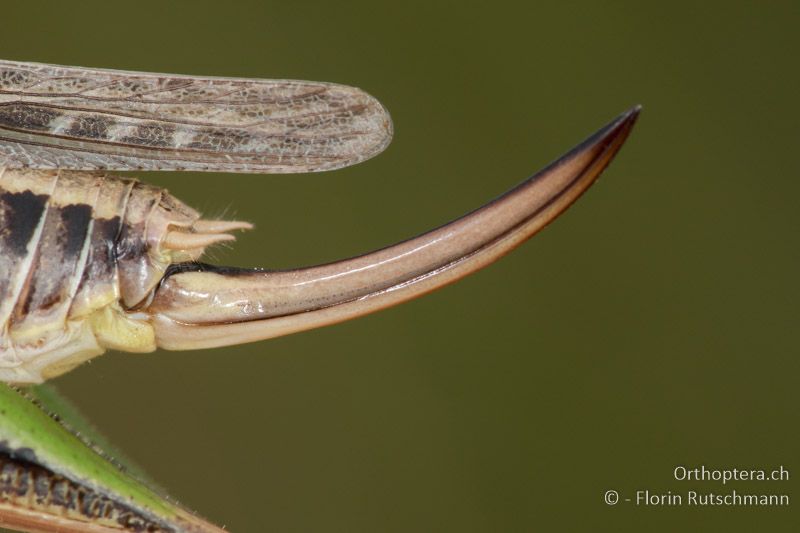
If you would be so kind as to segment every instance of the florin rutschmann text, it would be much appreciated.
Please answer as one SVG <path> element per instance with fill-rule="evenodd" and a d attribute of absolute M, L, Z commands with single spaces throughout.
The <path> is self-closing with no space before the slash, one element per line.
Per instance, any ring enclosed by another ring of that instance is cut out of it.
<path fill-rule="evenodd" d="M 684 490 L 669 490 L 637 489 L 625 494 L 615 490 L 607 490 L 604 495 L 604 502 L 611 507 L 621 502 L 645 507 L 710 506 L 733 507 L 758 507 L 762 506 L 783 507 L 790 505 L 790 496 L 784 491 L 754 489 L 752 483 L 748 488 L 713 490 L 695 488 Z M 679 465 L 674 468 L 672 474 L 675 481 L 704 485 L 710 482 L 724 485 L 735 482 L 785 482 L 790 480 L 789 470 L 782 465 L 771 469 L 718 468 L 708 468 L 704 465 L 692 466 Z"/>

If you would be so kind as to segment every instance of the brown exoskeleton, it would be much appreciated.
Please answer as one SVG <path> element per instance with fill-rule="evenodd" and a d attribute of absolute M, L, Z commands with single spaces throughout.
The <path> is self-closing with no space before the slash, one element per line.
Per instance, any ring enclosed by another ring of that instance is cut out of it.
<path fill-rule="evenodd" d="M 331 324 L 397 304 L 443 286 L 489 264 L 523 242 L 566 209 L 594 181 L 622 145 L 638 115 L 638 107 L 623 114 L 554 163 L 499 198 L 464 217 L 418 237 L 366 255 L 318 267 L 285 271 L 215 267 L 197 262 L 207 247 L 233 238 L 229 232 L 251 227 L 245 222 L 206 220 L 162 189 L 105 173 L 114 170 L 181 170 L 255 172 L 306 172 L 332 169 L 359 162 L 380 152 L 391 140 L 391 120 L 382 105 L 359 89 L 324 83 L 173 76 L 0 61 L 0 324 L 0 381 L 33 384 L 61 374 L 108 349 L 145 352 L 160 348 L 184 350 L 249 342 Z"/>

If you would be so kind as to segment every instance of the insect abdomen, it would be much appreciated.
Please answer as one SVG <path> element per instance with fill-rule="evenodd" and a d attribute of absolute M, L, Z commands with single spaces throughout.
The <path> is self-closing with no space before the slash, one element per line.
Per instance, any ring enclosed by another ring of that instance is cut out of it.
<path fill-rule="evenodd" d="M 3 327 L 0 348 L 0 379 L 12 381 L 34 381 L 63 371 L 87 358 L 101 353 L 107 345 L 97 334 L 98 325 L 125 330 L 113 312 L 121 297 L 120 282 L 120 266 L 131 277 L 142 279 L 139 267 L 147 269 L 151 266 L 145 223 L 154 205 L 158 205 L 162 191 L 131 180 L 89 173 L 60 171 L 32 171 L 5 169 L 0 179 L 0 323 Z M 139 295 L 150 288 L 140 286 L 134 294 Z M 140 342 L 129 336 L 118 342 Z M 148 345 L 140 348 L 154 349 Z"/>

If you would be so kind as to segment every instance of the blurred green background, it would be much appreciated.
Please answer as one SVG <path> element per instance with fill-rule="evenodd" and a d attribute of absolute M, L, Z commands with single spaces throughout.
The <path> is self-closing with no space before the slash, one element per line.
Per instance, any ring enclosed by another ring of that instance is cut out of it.
<path fill-rule="evenodd" d="M 798 2 L 437 2 L 89 2 L 3 1 L 0 58 L 156 72 L 323 80 L 360 86 L 379 98 L 392 113 L 397 136 L 386 153 L 360 166 L 322 175 L 254 176 L 161 173 L 145 176 L 209 215 L 228 214 L 254 222 L 258 228 L 212 258 L 217 263 L 278 268 L 308 265 L 365 252 L 442 224 L 493 197 L 555 158 L 633 103 L 645 105 L 640 123 L 602 180 L 567 214 L 514 254 L 465 281 L 415 302 L 344 325 L 243 347 L 198 352 L 105 356 L 58 380 L 57 385 L 115 442 L 181 502 L 234 532 L 585 531 L 799 531 L 797 502 L 783 508 L 655 507 L 603 503 L 604 491 L 686 491 L 798 493 L 797 481 L 750 483 L 678 482 L 671 477 L 675 466 L 800 469 L 798 309 L 800 135 Z"/>

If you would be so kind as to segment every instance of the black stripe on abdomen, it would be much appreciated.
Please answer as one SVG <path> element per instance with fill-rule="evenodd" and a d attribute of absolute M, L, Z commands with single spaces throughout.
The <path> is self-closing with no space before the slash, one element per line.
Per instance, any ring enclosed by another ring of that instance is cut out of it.
<path fill-rule="evenodd" d="M 36 228 L 44 215 L 48 199 L 47 195 L 38 195 L 28 191 L 16 193 L 4 192 L 0 193 L 0 326 L 3 326 L 13 306 L 18 287 L 27 273 L 22 271 L 26 266 L 27 253 L 36 253 L 28 247 L 35 234 Z"/>
<path fill-rule="evenodd" d="M 27 289 L 18 303 L 15 312 L 15 322 L 25 320 L 29 314 L 41 313 L 61 304 L 68 304 L 67 300 L 70 296 L 71 278 L 81 273 L 76 273 L 92 216 L 92 206 L 85 204 L 73 204 L 62 206 L 50 205 L 42 232 Z"/>
<path fill-rule="evenodd" d="M 88 259 L 84 269 L 78 291 L 82 292 L 90 285 L 114 284 L 116 275 L 116 265 L 115 248 L 121 225 L 121 219 L 118 215 L 110 219 L 96 219 L 92 232 Z"/>
<path fill-rule="evenodd" d="M 48 196 L 35 194 L 30 191 L 15 193 L 3 192 L 0 196 L 0 249 L 6 254 L 10 253 L 16 256 L 25 256 L 28 245 L 46 207 Z M 5 273 L 0 273 L 5 277 Z"/>

